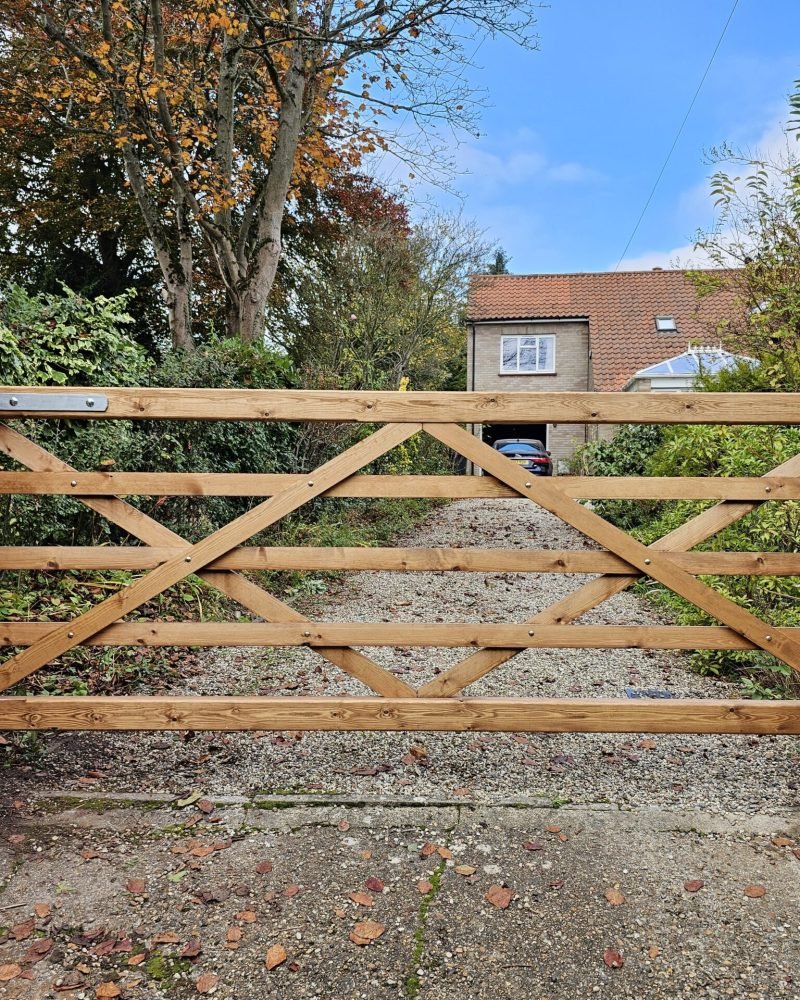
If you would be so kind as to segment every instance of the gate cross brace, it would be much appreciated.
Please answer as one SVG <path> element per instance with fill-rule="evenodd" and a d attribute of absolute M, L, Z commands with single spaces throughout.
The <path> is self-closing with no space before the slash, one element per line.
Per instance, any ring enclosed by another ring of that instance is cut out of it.
<path fill-rule="evenodd" d="M 758 502 L 723 502 L 647 547 L 567 496 L 554 484 L 545 479 L 528 476 L 516 465 L 485 443 L 455 424 L 424 424 L 424 429 L 450 448 L 481 467 L 528 499 L 540 505 L 636 567 L 641 573 L 649 575 L 748 638 L 758 646 L 782 659 L 796 670 L 800 670 L 800 644 L 782 630 L 770 626 L 671 563 L 667 552 L 677 544 L 687 550 L 759 506 Z M 517 654 L 520 650 L 486 649 L 473 654 L 419 689 L 418 697 L 439 697 L 453 695 Z M 527 624 L 558 623 L 571 620 L 629 586 L 639 578 L 639 573 L 630 576 L 600 577 L 531 619 Z M 773 470 L 771 474 L 795 474 L 800 468 L 800 455 Z"/>
<path fill-rule="evenodd" d="M 256 533 L 318 496 L 419 431 L 420 424 L 388 424 L 308 475 L 307 484 L 291 487 L 247 512 L 195 545 L 187 547 L 183 552 L 76 619 L 56 626 L 39 642 L 6 661 L 0 668 L 0 692 L 10 686 L 190 574 L 195 573 L 260 615 L 271 620 L 306 620 L 301 615 L 243 577 L 226 571 L 204 571 L 204 567 Z M 80 497 L 83 503 L 151 544 L 185 542 L 176 534 L 117 498 L 109 499 Z M 413 689 L 355 650 L 320 648 L 319 652 L 384 696 L 407 697 L 417 695 Z M 70 467 L 5 425 L 0 424 L 0 447 L 13 458 L 26 466 L 72 471 Z"/>

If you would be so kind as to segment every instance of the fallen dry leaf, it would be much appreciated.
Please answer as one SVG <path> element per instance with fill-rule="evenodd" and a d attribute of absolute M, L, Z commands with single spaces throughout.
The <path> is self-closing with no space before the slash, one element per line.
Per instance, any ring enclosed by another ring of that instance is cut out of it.
<path fill-rule="evenodd" d="M 474 867 L 469 865 L 459 865 L 454 868 L 456 873 L 465 877 L 473 875 L 478 870 Z"/>
<path fill-rule="evenodd" d="M 657 946 L 651 945 L 648 949 L 647 953 L 649 958 L 653 960 L 658 957 L 661 953 L 661 949 Z"/>
<path fill-rule="evenodd" d="M 385 931 L 385 926 L 379 923 L 372 921 L 363 921 L 356 924 L 350 935 L 350 941 L 360 946 L 367 945 L 381 937 Z"/>
<path fill-rule="evenodd" d="M 273 872 L 273 862 L 269 860 L 263 860 L 257 864 L 255 869 L 258 874 L 267 874 Z"/>
<path fill-rule="evenodd" d="M 453 856 L 451 851 L 445 847 L 438 847 L 437 852 L 441 858 L 447 860 L 452 859 Z"/>
<path fill-rule="evenodd" d="M 608 948 L 604 951 L 603 960 L 606 966 L 610 968 L 622 968 L 624 964 L 624 959 L 620 953 L 614 949 Z"/>
<path fill-rule="evenodd" d="M 510 888 L 499 885 L 492 885 L 486 893 L 485 898 L 490 904 L 497 908 L 504 909 L 508 908 L 514 896 L 514 891 Z"/>
<path fill-rule="evenodd" d="M 639 741 L 638 746 L 641 749 L 645 749 L 650 750 L 655 749 L 657 744 L 655 740 L 648 738 L 646 738 Z"/>
<path fill-rule="evenodd" d="M 287 953 L 284 947 L 280 943 L 270 947 L 266 956 L 266 968 L 270 971 L 282 964 L 287 960 Z"/>
<path fill-rule="evenodd" d="M 745 887 L 744 892 L 745 895 L 750 898 L 760 898 L 764 896 L 767 891 L 763 885 L 752 884 Z"/>
<path fill-rule="evenodd" d="M 350 894 L 350 900 L 359 905 L 367 907 L 372 907 L 374 904 L 374 897 L 361 891 Z"/>
<path fill-rule="evenodd" d="M 538 842 L 532 841 L 527 841 L 522 844 L 523 849 L 530 851 L 541 851 L 545 850 L 544 845 Z"/>
<path fill-rule="evenodd" d="M 38 918 L 43 920 L 47 918 L 51 915 L 51 910 L 49 904 L 43 903 L 37 903 L 34 907 L 35 914 Z"/>
<path fill-rule="evenodd" d="M 684 888 L 687 892 L 694 893 L 698 891 L 703 888 L 705 884 L 703 880 L 689 880 L 684 883 Z"/>
<path fill-rule="evenodd" d="M 219 983 L 219 977 L 214 973 L 207 972 L 209 973 L 203 973 L 196 981 L 195 986 L 198 993 L 208 993 Z"/>
<path fill-rule="evenodd" d="M 782 836 L 777 836 L 772 839 L 773 845 L 777 847 L 789 847 L 794 846 L 795 842 L 794 840 L 788 837 Z"/>
<path fill-rule="evenodd" d="M 34 964 L 40 961 L 48 955 L 54 944 L 53 940 L 47 938 L 37 940 L 32 943 L 23 957 L 23 963 L 27 963 Z"/>
<path fill-rule="evenodd" d="M 565 883 L 563 879 L 556 879 L 549 882 L 549 887 L 558 890 L 562 889 Z"/>
<path fill-rule="evenodd" d="M 462 797 L 469 796 L 472 794 L 472 790 L 468 787 L 461 787 L 454 789 L 453 794 Z"/>
<path fill-rule="evenodd" d="M 8 982 L 20 975 L 23 972 L 22 967 L 16 964 L 5 964 L 0 966 L 0 982 Z"/>
<path fill-rule="evenodd" d="M 383 881 L 376 877 L 369 877 L 365 883 L 366 888 L 373 892 L 382 893 L 386 887 Z"/>
<path fill-rule="evenodd" d="M 369 860 L 372 858 L 372 854 L 371 850 L 362 850 L 360 853 L 361 858 L 364 860 Z"/>
<path fill-rule="evenodd" d="M 557 834 L 561 832 L 560 826 L 554 825 L 549 825 L 545 828 L 548 833 Z"/>
<path fill-rule="evenodd" d="M 84 849 L 79 852 L 81 857 L 86 861 L 98 858 L 101 856 L 99 853 L 91 849 Z"/>
<path fill-rule="evenodd" d="M 143 879 L 133 878 L 127 882 L 126 887 L 127 891 L 135 895 L 142 895 L 145 891 L 145 882 Z"/>
<path fill-rule="evenodd" d="M 95 991 L 96 998 L 102 998 L 102 1000 L 106 998 L 115 998 L 120 996 L 122 991 L 115 982 L 108 981 L 99 985 Z"/>
<path fill-rule="evenodd" d="M 347 915 L 347 911 L 341 907 L 335 907 L 334 911 L 337 918 L 341 919 L 345 919 Z"/>
<path fill-rule="evenodd" d="M 342 819 L 338 824 L 338 830 L 343 833 L 348 831 L 350 828 L 350 823 L 346 819 Z"/>
<path fill-rule="evenodd" d="M 210 800 L 205 798 L 200 800 L 196 803 L 197 810 L 198 809 L 205 814 L 209 814 L 213 812 L 215 808 L 214 803 Z"/>
<path fill-rule="evenodd" d="M 239 943 L 243 936 L 243 932 L 240 927 L 232 926 L 234 927 L 229 927 L 226 934 L 225 948 L 235 949 L 239 947 Z"/>
<path fill-rule="evenodd" d="M 180 953 L 180 957 L 185 958 L 194 958 L 199 956 L 202 950 L 202 945 L 199 939 L 193 937 L 188 940 L 185 946 Z"/>
<path fill-rule="evenodd" d="M 292 898 L 297 895 L 300 891 L 300 886 L 292 884 L 286 887 L 284 890 L 283 894 L 285 898 Z"/>
<path fill-rule="evenodd" d="M 146 960 L 147 955 L 143 952 L 136 955 L 132 956 L 126 961 L 129 966 L 136 966 L 140 964 Z"/>
<path fill-rule="evenodd" d="M 9 934 L 14 940 L 21 941 L 25 940 L 33 934 L 35 927 L 35 922 L 33 918 L 11 927 Z"/>
<path fill-rule="evenodd" d="M 618 906 L 625 903 L 625 897 L 619 889 L 615 888 L 610 888 L 605 891 L 604 895 L 607 901 L 613 906 Z"/>
<path fill-rule="evenodd" d="M 433 888 L 432 883 L 426 880 L 422 880 L 417 883 L 417 887 L 418 891 L 422 894 L 426 894 L 430 892 Z"/>
<path fill-rule="evenodd" d="M 235 919 L 247 923 L 254 923 L 257 919 L 257 915 L 255 911 L 248 909 L 246 910 L 240 911 L 235 914 Z"/>
<path fill-rule="evenodd" d="M 152 940 L 153 944 L 170 944 L 179 943 L 180 937 L 174 932 L 163 932 L 154 936 Z"/>
<path fill-rule="evenodd" d="M 423 859 L 429 857 L 437 851 L 437 845 L 429 842 L 424 844 L 420 851 L 420 855 Z"/>
<path fill-rule="evenodd" d="M 199 858 L 204 858 L 209 856 L 215 852 L 215 849 L 213 845 L 200 845 L 193 848 L 190 852 L 192 856 Z"/>

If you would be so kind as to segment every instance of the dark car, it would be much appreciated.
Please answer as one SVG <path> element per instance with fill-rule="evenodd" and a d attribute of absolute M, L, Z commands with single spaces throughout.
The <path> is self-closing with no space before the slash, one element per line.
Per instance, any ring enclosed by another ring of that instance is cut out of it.
<path fill-rule="evenodd" d="M 552 461 L 544 445 L 539 439 L 499 439 L 494 444 L 494 448 L 502 454 L 531 473 L 538 475 L 552 475 Z"/>

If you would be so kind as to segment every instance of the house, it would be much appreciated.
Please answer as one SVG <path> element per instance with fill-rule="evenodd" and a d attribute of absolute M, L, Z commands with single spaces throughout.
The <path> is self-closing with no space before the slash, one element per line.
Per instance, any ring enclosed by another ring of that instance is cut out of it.
<path fill-rule="evenodd" d="M 650 271 L 519 275 L 472 275 L 467 316 L 467 388 L 472 391 L 652 391 L 669 388 L 663 380 L 674 383 L 674 390 L 686 390 L 699 349 L 691 345 L 717 343 L 725 327 L 741 309 L 732 288 L 721 289 L 700 297 L 689 271 L 654 269 Z M 545 424 L 495 425 L 475 425 L 473 431 L 489 444 L 502 437 L 526 437 L 544 440 L 557 468 L 563 471 L 576 447 L 598 435 L 613 434 L 613 428 L 579 424 Z M 719 348 L 703 348 L 706 363 L 730 363 L 719 355 Z M 679 366 L 685 369 L 679 381 L 668 368 L 689 354 Z"/>

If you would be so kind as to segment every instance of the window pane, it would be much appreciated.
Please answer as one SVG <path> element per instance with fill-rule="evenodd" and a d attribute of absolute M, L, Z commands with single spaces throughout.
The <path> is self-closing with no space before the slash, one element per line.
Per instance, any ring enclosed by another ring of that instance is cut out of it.
<path fill-rule="evenodd" d="M 538 354 L 538 370 L 543 371 L 552 371 L 554 368 L 554 356 L 555 338 L 551 336 L 539 337 Z"/>
<path fill-rule="evenodd" d="M 520 351 L 520 371 L 531 372 L 537 371 L 536 351 L 535 348 L 523 347 Z"/>
<path fill-rule="evenodd" d="M 512 337 L 504 337 L 502 340 L 502 371 L 517 371 L 517 348 L 518 338 Z"/>
<path fill-rule="evenodd" d="M 539 337 L 533 336 L 526 336 L 520 338 L 521 346 L 526 347 L 536 347 L 536 343 Z"/>

